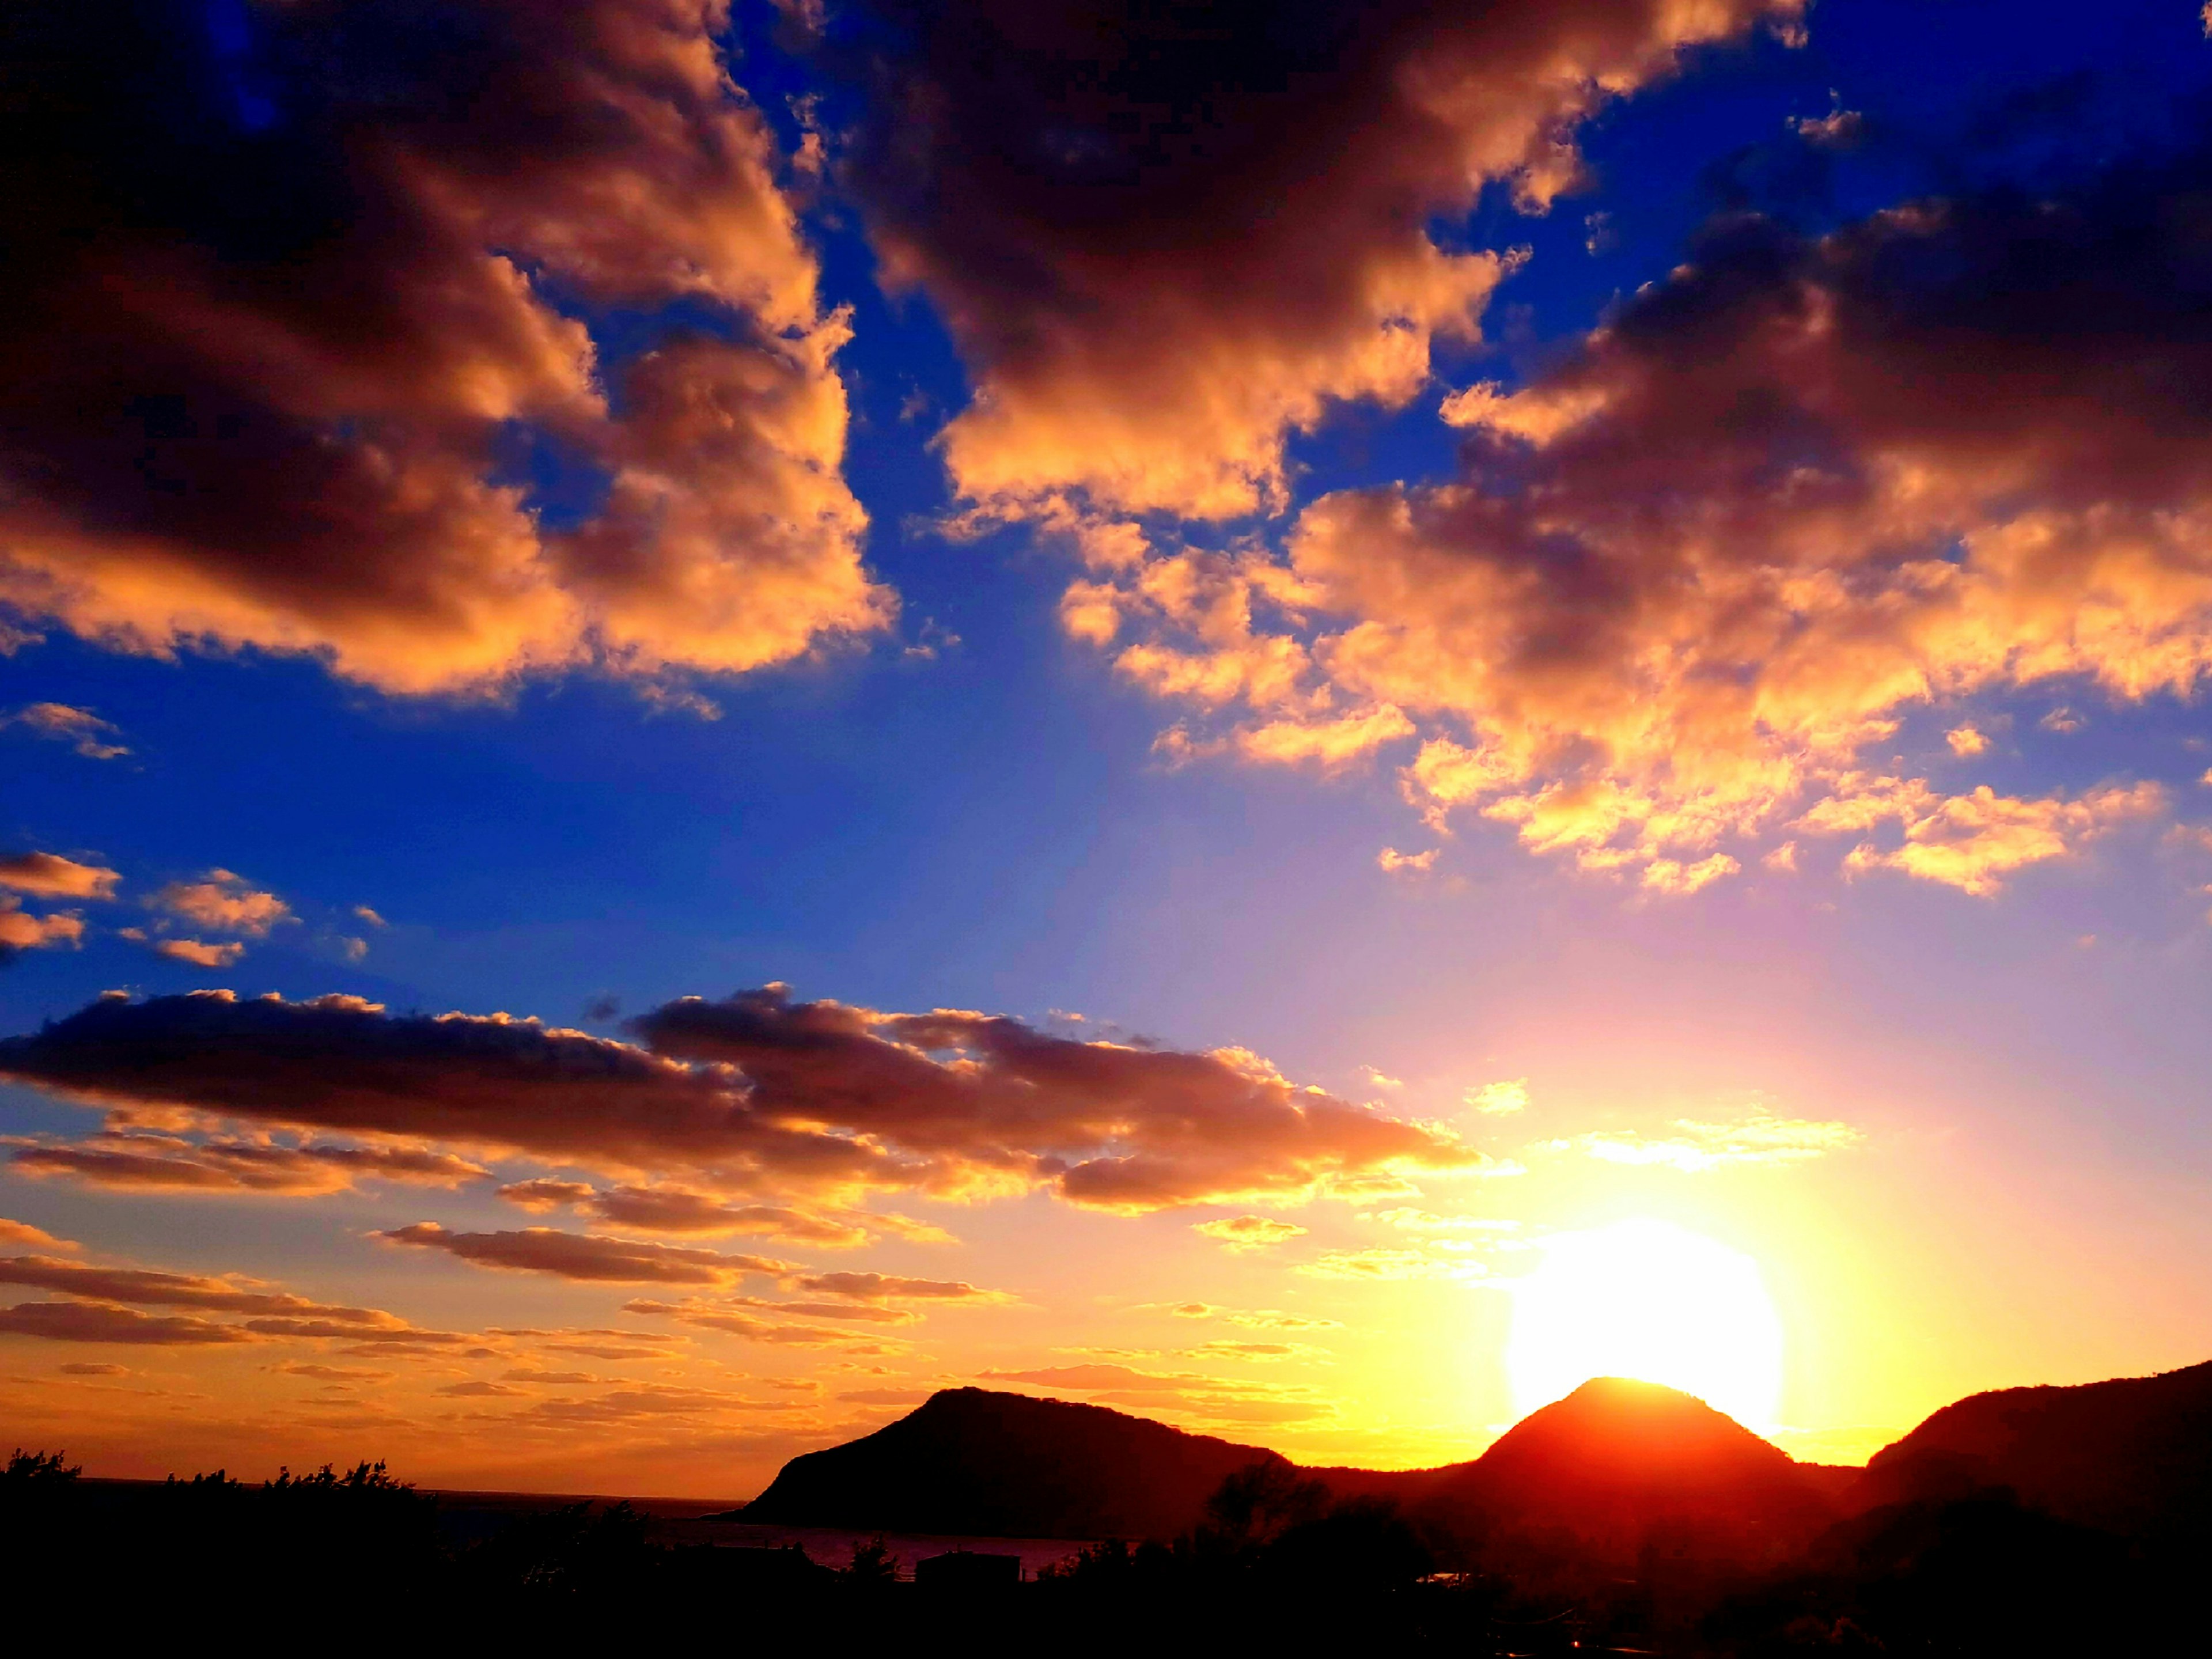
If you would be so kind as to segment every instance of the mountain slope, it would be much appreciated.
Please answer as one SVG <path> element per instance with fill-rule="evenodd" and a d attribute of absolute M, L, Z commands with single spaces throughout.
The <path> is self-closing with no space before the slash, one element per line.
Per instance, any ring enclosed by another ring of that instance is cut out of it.
<path fill-rule="evenodd" d="M 1168 1538 L 1197 1522 L 1206 1500 L 1228 1474 L 1256 1461 L 1281 1461 L 1274 1452 L 1183 1431 L 1109 1409 L 969 1388 L 939 1392 L 911 1414 L 860 1440 L 793 1458 L 744 1513 L 746 1520 L 1000 1536 Z"/>
<path fill-rule="evenodd" d="M 2009 1486 L 2024 1502 L 2062 1519 L 2125 1534 L 2144 1534 L 2212 1530 L 2212 1362 L 2172 1372 L 2070 1387 L 2026 1387 L 1976 1395 L 1940 1409 L 1902 1439 L 1875 1455 L 1853 1498 L 1855 1507 L 1959 1496 L 1979 1487 Z"/>

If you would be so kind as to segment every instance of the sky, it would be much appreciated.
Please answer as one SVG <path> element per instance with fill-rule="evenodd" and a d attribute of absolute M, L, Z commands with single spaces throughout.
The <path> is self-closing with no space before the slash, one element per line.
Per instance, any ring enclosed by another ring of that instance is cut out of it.
<path fill-rule="evenodd" d="M 1095 1401 L 1321 1463 L 1414 1467 L 1468 1458 L 1585 1364 L 1692 1385 L 1802 1457 L 1856 1462 L 1966 1392 L 2143 1373 L 2200 1361 L 2212 1322 L 2212 738 L 2201 704 L 2212 629 L 2212 22 L 2184 3 L 2076 9 L 1856 0 L 1140 6 L 856 0 L 207 3 L 7 22 L 9 246 L 0 290 L 0 1410 L 15 1435 L 118 1476 L 381 1459 L 424 1485 L 745 1498 L 793 1453 L 848 1439 L 963 1383 Z"/>

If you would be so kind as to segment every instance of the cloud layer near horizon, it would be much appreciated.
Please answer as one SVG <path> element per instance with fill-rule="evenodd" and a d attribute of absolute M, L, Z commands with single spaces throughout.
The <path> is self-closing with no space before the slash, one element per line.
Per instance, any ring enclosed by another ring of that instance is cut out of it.
<path fill-rule="evenodd" d="M 1425 383 L 1434 337 L 1469 338 L 1509 259 L 1432 240 L 1431 220 L 1466 212 L 1486 182 L 1508 179 L 1526 203 L 1543 204 L 1577 174 L 1573 126 L 1605 101 L 1669 72 L 1684 47 L 1741 35 L 1755 19 L 1794 20 L 1796 0 L 1513 0 L 1482 7 L 1405 0 L 1383 4 L 1232 5 L 1195 13 L 1113 0 L 972 0 L 927 7 L 877 0 L 891 42 L 870 61 L 871 100 L 846 173 L 866 208 L 889 283 L 923 287 L 947 320 L 977 392 L 941 440 L 957 492 L 1003 511 L 1031 509 L 1068 490 L 1118 507 L 1222 518 L 1283 503 L 1286 434 L 1315 426 L 1331 399 L 1404 404 Z"/>
<path fill-rule="evenodd" d="M 1170 754 L 1329 765 L 1418 738 L 1401 775 L 1407 798 L 1441 830 L 1466 809 L 1512 826 L 1526 846 L 1680 893 L 1736 872 L 1746 848 L 1779 829 L 1805 839 L 1850 836 L 1835 853 L 1850 872 L 1888 867 L 1978 893 L 2166 805 L 2157 785 L 2123 779 L 2077 793 L 2012 797 L 1973 779 L 1990 742 L 1967 725 L 1923 762 L 1932 777 L 1862 760 L 1916 708 L 2036 690 L 2130 702 L 2191 694 L 2212 662 L 2212 480 L 2203 399 L 2212 300 L 2200 155 L 2130 164 L 2045 197 L 2002 191 L 1911 204 L 1815 238 L 1752 215 L 1717 222 L 1675 272 L 1638 295 L 1521 392 L 1480 385 L 1445 400 L 1444 416 L 1469 433 L 1456 480 L 1344 490 L 1316 501 L 1297 520 L 1282 556 L 1146 549 L 1133 526 L 1080 526 L 1091 569 L 1063 607 L 1070 630 L 1111 649 L 1124 676 L 1197 712 L 1164 739 Z"/>
<path fill-rule="evenodd" d="M 742 670 L 794 657 L 826 634 L 880 626 L 890 603 L 860 568 L 861 510 L 842 479 L 846 397 L 831 362 L 848 331 L 817 299 L 817 263 L 778 185 L 775 142 L 724 66 L 725 0 L 474 0 L 434 9 L 376 0 L 366 4 L 243 5 L 228 29 L 166 8 L 54 9 L 9 26 L 9 189 L 16 234 L 0 287 L 0 339 L 11 368 L 0 398 L 0 601 L 106 643 L 157 653 L 198 643 L 320 653 L 342 674 L 399 693 L 467 689 L 528 670 L 595 661 L 620 671 Z M 691 319 L 619 362 L 605 356 L 589 318 L 678 307 Z M 552 453 L 596 481 L 588 506 L 542 513 L 523 483 Z"/>
<path fill-rule="evenodd" d="M 971 1200 L 1045 1188 L 1075 1204 L 1127 1212 L 1256 1195 L 1280 1200 L 1313 1195 L 1340 1180 L 1397 1170 L 1473 1170 L 1486 1160 L 1448 1133 L 1293 1085 L 1258 1057 L 1235 1048 L 1200 1054 L 1054 1036 L 1011 1018 L 956 1011 L 901 1015 L 791 997 L 773 985 L 718 1001 L 684 998 L 641 1017 L 637 1046 L 501 1016 L 393 1016 L 377 1005 L 340 995 L 300 1002 L 207 992 L 137 1001 L 111 995 L 32 1034 L 0 1041 L 0 1076 L 118 1112 L 124 1121 L 88 1142 L 22 1146 L 15 1156 L 27 1168 L 126 1184 L 162 1174 L 122 1162 L 135 1158 L 240 1187 L 253 1184 L 254 1159 L 237 1139 L 134 1146 L 134 1115 L 209 1124 L 228 1119 L 292 1131 L 338 1132 L 408 1143 L 409 1156 L 379 1146 L 350 1165 L 319 1147 L 280 1148 L 266 1156 L 273 1184 L 320 1176 L 325 1190 L 355 1174 L 445 1184 L 474 1169 L 443 1152 L 420 1158 L 424 1143 L 623 1176 L 684 1173 L 714 1190 L 836 1196 L 900 1188 Z M 643 1218 L 657 1206 L 634 1196 L 613 1203 Z M 569 1203 L 589 1197 L 580 1187 L 533 1195 Z M 301 1161 L 332 1166 L 293 1174 Z"/>

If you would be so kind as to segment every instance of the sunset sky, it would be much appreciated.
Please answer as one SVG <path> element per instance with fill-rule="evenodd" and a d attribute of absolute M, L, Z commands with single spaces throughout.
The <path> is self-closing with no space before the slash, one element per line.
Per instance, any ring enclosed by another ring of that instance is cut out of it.
<path fill-rule="evenodd" d="M 2065 9 L 1952 0 L 1558 0 L 1200 6 L 896 0 L 203 0 L 25 10 L 0 23 L 7 240 L 0 298 L 0 1422 L 103 1475 L 382 1459 L 421 1484 L 745 1498 L 781 1464 L 968 1382 L 1098 1401 L 1319 1462 L 1408 1467 L 1472 1457 L 1572 1366 L 1679 1372 L 1799 1456 L 1855 1462 L 1966 1392 L 2145 1373 L 2212 1354 L 2212 19 L 2183 0 Z"/>

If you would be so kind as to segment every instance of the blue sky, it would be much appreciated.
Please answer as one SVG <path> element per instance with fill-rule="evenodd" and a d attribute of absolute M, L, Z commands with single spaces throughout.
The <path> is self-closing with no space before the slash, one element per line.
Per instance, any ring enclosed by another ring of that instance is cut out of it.
<path fill-rule="evenodd" d="M 39 850 L 121 874 L 76 947 L 23 951 L 0 969 L 0 1034 L 27 1033 L 109 991 L 360 995 L 398 1012 L 513 1012 L 613 1037 L 657 1004 L 766 984 L 872 1010 L 976 1009 L 1047 1025 L 1067 1012 L 1176 1050 L 1249 1048 L 1296 1082 L 1425 1119 L 1459 1114 L 1462 1091 L 1492 1079 L 1528 1079 L 1525 1121 L 1462 1123 L 1491 1152 L 1744 1112 L 1852 1127 L 1863 1147 L 1769 1174 L 1759 1194 L 1710 1200 L 1679 1171 L 1543 1165 L 1518 1221 L 1533 1230 L 1659 1212 L 1761 1255 L 1778 1284 L 1862 1226 L 1924 1230 L 1881 1249 L 1942 1281 L 1897 1318 L 1920 1354 L 1860 1386 L 1810 1389 L 1791 1419 L 1820 1430 L 1900 1425 L 1950 1389 L 2189 1360 L 2212 1295 L 2199 1220 L 2212 1155 L 2204 1105 L 2209 859 L 2191 836 L 2211 752 L 2201 702 L 2160 693 L 2122 700 L 2075 676 L 1903 707 L 1882 750 L 1931 776 L 1963 708 L 1995 739 L 1970 778 L 2008 798 L 2074 799 L 2107 784 L 2160 784 L 2165 805 L 1978 892 L 1826 857 L 1673 896 L 1521 844 L 1508 823 L 1465 813 L 1445 841 L 1424 831 L 1400 781 L 1410 747 L 1322 770 L 1165 757 L 1155 742 L 1186 710 L 1136 684 L 1059 619 L 1075 562 L 1034 515 L 969 538 L 944 533 L 961 502 L 935 435 L 972 393 L 929 283 L 885 295 L 870 215 L 832 174 L 787 182 L 828 311 L 850 307 L 852 337 L 835 360 L 852 409 L 842 476 L 866 513 L 866 569 L 898 595 L 895 623 L 744 674 L 679 669 L 652 683 L 708 700 L 714 715 L 654 700 L 605 664 L 520 674 L 448 696 L 396 693 L 262 644 L 137 649 L 22 604 L 17 622 L 43 637 L 0 658 L 0 711 L 52 703 L 95 714 L 125 754 L 100 760 L 21 721 L 0 728 L 0 853 Z M 2212 74 L 2203 23 L 2173 3 L 2077 9 L 1823 0 L 1795 47 L 1766 31 L 1687 52 L 1677 73 L 1608 104 L 1577 130 L 1587 178 L 1540 217 L 1516 211 L 1504 180 L 1432 230 L 1444 248 L 1532 251 L 1488 301 L 1480 348 L 1439 338 L 1425 387 L 1398 408 L 1354 399 L 1291 437 L 1287 510 L 1238 520 L 1130 510 L 1160 545 L 1280 548 L 1302 509 L 1333 491 L 1449 480 L 1466 432 L 1437 419 L 1441 398 L 1476 380 L 1536 386 L 1646 284 L 1664 283 L 1716 212 L 1759 210 L 1813 238 L 1926 193 L 2064 191 L 2135 150 L 2186 148 Z M 479 1313 L 471 1268 L 398 1290 L 392 1251 L 359 1249 L 362 1230 L 422 1218 L 520 1224 L 488 1192 L 179 1200 L 0 1172 L 0 1212 L 121 1256 L 282 1279 L 293 1261 L 426 1322 Z M 1148 1283 L 1200 1212 L 1108 1220 L 1037 1194 L 957 1212 L 964 1279 L 993 1284 L 1034 1251 L 1141 1235 Z M 731 69 L 788 150 L 800 139 L 789 99 L 817 91 L 823 124 L 864 120 L 870 86 L 751 5 L 739 9 Z M 152 927 L 159 893 L 220 869 L 281 898 L 292 915 L 219 969 L 161 958 L 118 929 Z M 547 449 L 527 471 L 549 526 L 590 520 L 606 475 Z M 688 314 L 678 302 L 641 313 L 575 301 L 609 365 L 650 347 Z M 53 1139 L 86 1132 L 87 1113 L 19 1085 L 2 1095 L 13 1133 Z M 1456 1422 L 1430 1401 L 1423 1448 L 1476 1435 L 1504 1410 L 1489 1381 Z M 2134 1333 L 2065 1334 L 2114 1279 L 2130 1280 Z M 1844 111 L 1864 124 L 1854 148 L 1824 149 L 1790 129 Z M 1381 849 L 1443 848 L 1415 879 L 1377 866 Z M 1943 1346 L 1942 1307 L 1997 1310 Z M 866 46 L 871 24 L 831 11 L 830 42 Z M 1825 1217 L 1825 1247 L 1774 1218 L 1794 1209 Z M 515 1297 L 568 1296 L 573 1287 L 506 1278 Z"/>

